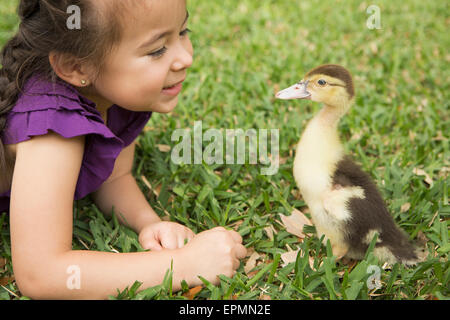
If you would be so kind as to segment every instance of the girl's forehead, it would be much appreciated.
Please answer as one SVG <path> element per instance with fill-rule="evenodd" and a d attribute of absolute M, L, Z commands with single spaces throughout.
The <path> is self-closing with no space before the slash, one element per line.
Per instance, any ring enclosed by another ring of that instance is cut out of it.
<path fill-rule="evenodd" d="M 166 28 L 179 23 L 179 20 L 184 18 L 186 14 L 186 0 L 116 0 L 117 6 L 115 9 L 120 16 L 121 23 L 125 30 L 134 32 L 137 28 L 156 29 Z"/>
<path fill-rule="evenodd" d="M 103 12 L 101 7 L 97 8 L 104 14 L 104 18 L 110 19 L 108 22 L 118 29 L 119 35 L 114 47 L 120 51 L 128 52 L 130 50 L 140 50 L 143 44 L 147 43 L 157 35 L 169 32 L 180 31 L 182 24 L 186 19 L 187 12 L 186 5 L 186 0 L 91 0 L 96 2 L 102 6 L 106 6 Z"/>

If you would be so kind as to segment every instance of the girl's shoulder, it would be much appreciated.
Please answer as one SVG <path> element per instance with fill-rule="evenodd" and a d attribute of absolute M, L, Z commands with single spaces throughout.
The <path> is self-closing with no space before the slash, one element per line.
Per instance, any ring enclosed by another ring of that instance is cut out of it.
<path fill-rule="evenodd" d="M 29 139 L 33 136 L 46 134 L 50 129 L 66 138 L 71 138 L 75 136 L 91 134 L 98 134 L 110 139 L 118 138 L 126 146 L 131 143 L 130 139 L 142 129 L 142 124 L 147 124 L 152 112 L 135 112 L 113 105 L 108 111 L 108 121 L 106 125 L 94 103 L 80 94 L 73 86 L 59 79 L 52 83 L 34 74 L 25 84 L 14 107 L 8 114 L 5 129 L 2 136 L 2 140 L 5 145 L 18 143 Z"/>
<path fill-rule="evenodd" d="M 48 130 L 59 129 L 61 135 L 68 138 L 76 135 L 80 128 L 88 126 L 91 130 L 96 131 L 100 130 L 101 116 L 97 111 L 94 104 L 77 93 L 76 89 L 61 80 L 55 82 L 51 82 L 43 79 L 37 75 L 33 75 L 25 84 L 21 92 L 15 105 L 9 113 L 7 117 L 6 128 L 2 137 L 4 144 L 8 144 L 17 143 L 29 139 L 33 136 L 41 134 L 46 134 Z"/>
<path fill-rule="evenodd" d="M 19 95 L 17 102 L 7 116 L 6 125 L 2 138 L 4 144 L 15 144 L 29 139 L 33 136 L 46 134 L 50 130 L 55 131 L 64 137 L 69 138 L 85 133 L 94 132 L 102 132 L 102 120 L 100 115 L 93 104 L 80 96 L 74 88 L 60 80 L 53 83 L 42 79 L 41 77 L 35 75 L 28 79 Z"/>
<path fill-rule="evenodd" d="M 109 176 L 112 172 L 116 159 L 122 150 L 133 142 L 142 131 L 151 116 L 151 112 L 135 112 L 114 105 L 108 109 L 107 125 L 97 110 L 95 104 L 79 94 L 75 88 L 61 80 L 52 83 L 35 76 L 27 81 L 14 107 L 7 115 L 6 127 L 1 138 L 4 145 L 15 144 L 28 140 L 35 136 L 44 135 L 52 131 L 65 138 L 71 138 L 82 135 L 86 135 L 84 156 L 76 191 L 75 199 L 79 199 L 96 190 Z"/>

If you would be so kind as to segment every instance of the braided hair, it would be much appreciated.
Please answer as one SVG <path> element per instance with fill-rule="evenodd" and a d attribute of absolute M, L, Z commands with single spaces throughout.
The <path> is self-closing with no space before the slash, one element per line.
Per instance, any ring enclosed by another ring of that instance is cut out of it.
<path fill-rule="evenodd" d="M 110 19 L 114 13 L 113 6 L 108 11 L 104 4 L 102 7 L 95 5 L 96 0 L 21 0 L 18 9 L 18 14 L 20 21 L 17 33 L 5 44 L 0 54 L 0 63 L 2 67 L 0 71 L 0 137 L 2 137 L 7 125 L 7 116 L 14 106 L 26 82 L 33 74 L 37 73 L 49 81 L 55 82 L 57 77 L 49 61 L 49 53 L 55 52 L 63 56 L 72 58 L 81 63 L 86 63 L 99 73 L 103 65 L 102 61 L 120 38 L 120 30 L 114 18 Z M 12 177 L 13 160 L 0 138 L 0 189 L 9 187 Z M 67 22 L 69 17 L 68 8 L 74 5 L 79 6 L 81 14 L 81 29 L 68 29 Z"/>

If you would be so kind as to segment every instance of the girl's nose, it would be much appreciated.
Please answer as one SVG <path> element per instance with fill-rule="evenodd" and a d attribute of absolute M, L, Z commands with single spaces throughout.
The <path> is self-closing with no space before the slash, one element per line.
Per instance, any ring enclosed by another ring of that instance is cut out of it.
<path fill-rule="evenodd" d="M 192 44 L 191 46 L 190 42 L 188 47 L 186 47 L 182 45 L 179 46 L 179 50 L 175 59 L 173 63 L 172 68 L 174 71 L 179 71 L 188 68 L 192 65 L 193 61 L 193 53 Z"/>

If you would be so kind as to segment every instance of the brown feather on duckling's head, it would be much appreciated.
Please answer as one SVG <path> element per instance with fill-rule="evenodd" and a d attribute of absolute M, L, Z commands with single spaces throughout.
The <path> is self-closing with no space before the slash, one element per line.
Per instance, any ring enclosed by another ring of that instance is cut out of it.
<path fill-rule="evenodd" d="M 331 64 L 326 64 L 315 68 L 308 72 L 300 82 L 292 86 L 277 93 L 276 97 L 280 99 L 307 99 L 318 102 L 321 102 L 331 106 L 341 107 L 342 106 L 348 107 L 353 100 L 355 93 L 352 77 L 349 71 L 345 68 L 339 65 Z"/>

